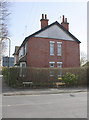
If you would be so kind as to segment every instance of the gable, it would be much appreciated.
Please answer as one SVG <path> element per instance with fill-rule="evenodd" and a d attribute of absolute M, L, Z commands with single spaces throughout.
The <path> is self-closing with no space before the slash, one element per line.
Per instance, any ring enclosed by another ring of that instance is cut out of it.
<path fill-rule="evenodd" d="M 56 22 L 53 23 L 49 25 L 44 28 L 43 28 L 40 30 L 32 34 L 25 38 L 23 42 L 19 48 L 20 50 L 21 46 L 22 46 L 30 39 L 28 38 L 34 37 L 38 37 L 49 38 L 60 39 L 64 40 L 75 41 L 79 43 L 81 43 L 77 38 L 68 31 L 60 24 L 56 21 Z"/>
<path fill-rule="evenodd" d="M 61 39 L 65 40 L 76 41 L 69 35 L 61 28 L 56 24 L 53 25 L 46 29 L 34 35 L 34 37 L 39 37 L 48 38 Z"/>

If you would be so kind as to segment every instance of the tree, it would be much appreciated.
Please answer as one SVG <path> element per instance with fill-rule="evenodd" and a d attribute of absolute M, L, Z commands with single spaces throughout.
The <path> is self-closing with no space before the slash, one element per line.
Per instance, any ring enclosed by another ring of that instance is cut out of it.
<path fill-rule="evenodd" d="M 0 67 L 1 65 L 1 59 L 2 53 L 5 51 L 2 51 L 6 49 L 4 49 L 5 47 L 5 43 L 4 38 L 8 36 L 8 28 L 7 24 L 8 26 L 7 22 L 8 24 L 7 19 L 9 18 L 7 18 L 10 13 L 8 11 L 8 7 L 9 3 L 4 0 L 3 0 L 1 1 L 0 2 Z"/>
<path fill-rule="evenodd" d="M 87 61 L 87 57 L 86 53 L 82 52 L 81 52 L 80 65 L 83 66 Z"/>
<path fill-rule="evenodd" d="M 89 67 L 89 61 L 88 61 L 82 66 L 85 67 Z"/>

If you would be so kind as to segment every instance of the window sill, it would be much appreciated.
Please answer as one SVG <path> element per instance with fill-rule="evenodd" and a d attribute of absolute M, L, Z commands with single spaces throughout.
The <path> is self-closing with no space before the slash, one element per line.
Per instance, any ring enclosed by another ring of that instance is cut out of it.
<path fill-rule="evenodd" d="M 50 77 L 53 77 L 55 75 L 50 75 Z"/>
<path fill-rule="evenodd" d="M 50 56 L 54 56 L 54 54 L 50 54 Z"/>
<path fill-rule="evenodd" d="M 61 56 L 63 55 L 57 54 L 57 56 Z"/>

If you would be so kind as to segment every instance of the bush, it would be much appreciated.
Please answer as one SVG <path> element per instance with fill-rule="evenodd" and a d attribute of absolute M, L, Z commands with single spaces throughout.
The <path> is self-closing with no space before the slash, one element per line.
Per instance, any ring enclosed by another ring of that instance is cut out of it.
<path fill-rule="evenodd" d="M 77 86 L 81 86 L 82 87 L 87 85 L 87 67 L 81 67 L 77 68 L 63 68 L 62 71 L 62 75 L 64 75 L 69 72 L 75 75 L 78 75 L 77 84 Z"/>
<path fill-rule="evenodd" d="M 68 86 L 72 86 L 76 84 L 77 82 L 78 76 L 73 74 L 69 72 L 66 73 L 66 74 L 62 76 L 62 79 L 64 83 Z"/>
<path fill-rule="evenodd" d="M 9 86 L 14 87 L 18 87 L 22 86 L 22 81 L 21 83 L 22 79 L 23 78 L 19 77 L 19 73 L 20 69 L 18 68 L 3 68 L 2 70 L 2 74 L 5 81 Z"/>
<path fill-rule="evenodd" d="M 6 83 L 9 77 L 8 70 L 10 69 L 3 67 L 2 70 L 2 74 L 5 81 Z"/>

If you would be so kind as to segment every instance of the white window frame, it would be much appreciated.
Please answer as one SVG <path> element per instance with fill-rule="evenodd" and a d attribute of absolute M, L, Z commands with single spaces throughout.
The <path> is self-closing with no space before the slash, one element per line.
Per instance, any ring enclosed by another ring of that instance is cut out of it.
<path fill-rule="evenodd" d="M 57 67 L 60 68 L 58 72 L 58 77 L 61 77 L 62 75 L 62 68 L 61 70 L 62 66 L 62 62 L 57 62 Z"/>
<path fill-rule="evenodd" d="M 21 47 L 19 51 L 19 61 L 23 56 L 23 49 L 25 48 Z"/>
<path fill-rule="evenodd" d="M 26 68 L 26 62 L 20 62 L 20 75 L 19 73 L 20 77 L 25 77 L 26 75 L 25 69 L 23 68 Z M 25 66 L 24 67 L 22 66 L 24 63 Z"/>
<path fill-rule="evenodd" d="M 57 56 L 61 56 L 62 54 L 62 42 L 57 42 Z"/>
<path fill-rule="evenodd" d="M 14 66 L 16 63 L 16 55 L 14 55 Z"/>
<path fill-rule="evenodd" d="M 57 62 L 57 66 L 58 68 L 62 68 L 62 62 Z"/>
<path fill-rule="evenodd" d="M 54 41 L 50 41 L 50 55 L 53 56 L 54 54 L 54 44 L 55 42 Z"/>
<path fill-rule="evenodd" d="M 49 62 L 50 66 L 50 68 L 55 68 L 54 67 L 55 62 Z M 54 76 L 54 71 L 51 69 L 50 72 L 50 77 Z M 53 64 L 53 66 L 50 65 Z"/>
<path fill-rule="evenodd" d="M 55 62 L 49 62 L 50 66 L 50 68 L 54 68 L 54 66 Z M 53 66 L 50 65 L 53 64 Z"/>
<path fill-rule="evenodd" d="M 25 43 L 25 56 L 27 52 L 27 43 Z"/>
<path fill-rule="evenodd" d="M 52 70 L 50 70 L 50 77 L 53 77 L 54 75 L 54 71 Z"/>
<path fill-rule="evenodd" d="M 20 62 L 20 67 L 23 67 L 22 65 L 24 64 L 25 66 L 24 67 L 26 67 L 26 62 Z"/>

